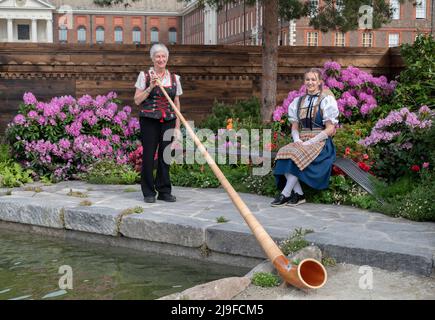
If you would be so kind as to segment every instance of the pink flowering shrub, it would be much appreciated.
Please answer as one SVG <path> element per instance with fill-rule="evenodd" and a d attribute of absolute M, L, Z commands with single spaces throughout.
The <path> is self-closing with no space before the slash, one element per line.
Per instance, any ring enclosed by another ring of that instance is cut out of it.
<path fill-rule="evenodd" d="M 422 106 L 416 113 L 410 111 L 406 108 L 390 112 L 387 117 L 378 121 L 373 128 L 369 136 L 363 139 L 359 143 L 364 146 L 372 148 L 376 157 L 375 165 L 372 169 L 376 174 L 389 180 L 393 181 L 402 176 L 420 171 L 421 167 L 428 168 L 432 159 L 430 159 L 430 152 L 434 145 L 432 123 L 435 113 L 426 106 Z"/>
<path fill-rule="evenodd" d="M 329 88 L 335 95 L 340 113 L 340 122 L 353 122 L 357 120 L 367 120 L 371 115 L 374 109 L 378 107 L 380 103 L 389 99 L 396 86 L 396 81 L 389 82 L 385 76 L 376 77 L 357 68 L 352 66 L 342 69 L 339 63 L 333 61 L 329 61 L 324 64 L 322 71 L 325 88 Z M 304 84 L 299 90 L 290 91 L 287 97 L 280 106 L 277 106 L 273 113 L 273 121 L 288 125 L 287 118 L 288 108 L 291 102 L 296 98 L 306 93 Z"/>
<path fill-rule="evenodd" d="M 14 157 L 28 168 L 32 169 L 40 175 L 50 174 L 56 180 L 67 179 L 76 173 L 85 172 L 90 165 L 99 159 L 113 159 L 119 164 L 125 164 L 128 160 L 128 153 L 136 149 L 139 131 L 139 123 L 137 118 L 131 117 L 131 107 L 127 106 L 120 108 L 116 93 L 111 92 L 106 95 L 93 98 L 89 95 L 85 95 L 78 99 L 69 96 L 55 97 L 49 102 L 38 101 L 31 92 L 26 92 L 18 113 L 8 127 L 6 133 L 8 140 L 12 146 Z"/>

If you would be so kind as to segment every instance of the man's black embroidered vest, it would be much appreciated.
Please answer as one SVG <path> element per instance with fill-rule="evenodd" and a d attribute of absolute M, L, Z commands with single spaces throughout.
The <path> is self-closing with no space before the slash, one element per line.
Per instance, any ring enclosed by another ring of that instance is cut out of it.
<path fill-rule="evenodd" d="M 158 119 L 162 122 L 177 119 L 172 107 L 164 95 L 160 87 L 156 86 L 150 93 L 147 99 L 142 102 L 141 107 L 140 116 L 149 118 Z M 171 86 L 165 88 L 165 90 L 171 99 L 174 100 L 176 96 L 177 88 L 176 79 L 174 74 L 170 73 Z M 150 77 L 147 71 L 145 75 L 147 89 L 150 85 Z"/>

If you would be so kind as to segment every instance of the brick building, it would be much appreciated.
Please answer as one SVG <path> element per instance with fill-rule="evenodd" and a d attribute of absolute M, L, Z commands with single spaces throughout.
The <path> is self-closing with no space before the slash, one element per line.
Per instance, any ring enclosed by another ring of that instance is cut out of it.
<path fill-rule="evenodd" d="M 185 5 L 175 0 L 164 1 L 154 0 L 144 0 L 133 2 L 129 6 L 119 5 L 108 7 L 101 7 L 94 4 L 92 0 L 0 0 L 0 42 L 33 42 L 78 43 L 94 44 L 99 43 L 121 43 L 125 44 L 162 42 L 167 44 L 176 43 L 181 43 L 181 10 Z"/>
<path fill-rule="evenodd" d="M 209 7 L 202 9 L 196 8 L 196 0 L 189 3 L 173 0 L 142 0 L 132 3 L 127 7 L 121 4 L 109 7 L 101 7 L 94 4 L 92 0 L 0 0 L 0 42 L 48 42 L 96 44 L 100 43 L 145 44 L 160 42 L 168 44 L 220 44 L 243 45 L 260 45 L 262 40 L 263 9 L 259 0 L 252 6 L 247 6 L 244 0 L 239 0 L 232 4 L 228 4 L 219 12 Z M 309 19 L 305 18 L 295 21 L 279 21 L 279 44 L 294 46 L 343 46 L 390 47 L 412 42 L 418 33 L 434 33 L 434 0 L 420 0 L 415 7 L 409 0 L 402 4 L 397 0 L 390 0 L 390 5 L 395 9 L 393 19 L 388 25 L 376 30 L 358 30 L 345 33 L 335 32 L 322 33 L 309 26 Z M 324 0 L 309 0 L 314 7 L 322 6 Z"/>
<path fill-rule="evenodd" d="M 358 30 L 345 33 L 337 32 L 323 33 L 310 27 L 308 18 L 303 18 L 296 21 L 280 21 L 279 43 L 283 45 L 312 46 L 337 46 L 366 47 L 390 47 L 397 46 L 403 43 L 412 43 L 419 33 L 434 33 L 434 0 L 420 0 L 415 7 L 409 0 L 402 4 L 397 0 L 390 0 L 390 5 L 395 9 L 391 22 L 379 29 L 373 30 Z M 239 0 L 234 4 L 227 4 L 217 15 L 217 36 L 216 42 L 210 44 L 255 45 L 260 45 L 262 40 L 261 30 L 262 28 L 263 12 L 260 0 L 253 6 L 247 6 L 243 0 Z M 183 37 L 184 43 L 209 44 L 204 40 L 203 33 L 205 29 L 204 18 L 204 11 L 192 5 L 184 10 Z M 310 0 L 311 4 L 316 7 L 322 6 L 322 0 Z M 195 39 L 194 43 L 189 41 Z"/>

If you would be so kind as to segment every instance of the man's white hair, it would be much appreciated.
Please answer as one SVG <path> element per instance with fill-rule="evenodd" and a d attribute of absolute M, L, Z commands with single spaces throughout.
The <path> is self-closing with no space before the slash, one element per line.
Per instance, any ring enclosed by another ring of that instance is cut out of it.
<path fill-rule="evenodd" d="M 169 57 L 169 51 L 165 45 L 160 43 L 157 43 L 152 46 L 150 50 L 150 56 L 153 61 L 154 55 L 158 52 L 162 51 L 167 55 L 165 56 Z"/>

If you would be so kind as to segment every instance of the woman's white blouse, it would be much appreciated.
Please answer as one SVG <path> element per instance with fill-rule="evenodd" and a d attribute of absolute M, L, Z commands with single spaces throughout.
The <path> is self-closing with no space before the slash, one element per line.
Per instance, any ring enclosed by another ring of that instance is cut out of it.
<path fill-rule="evenodd" d="M 339 110 L 338 109 L 337 103 L 334 97 L 328 95 L 321 101 L 320 107 L 322 111 L 323 119 L 323 124 L 328 121 L 330 121 L 334 124 L 338 123 Z M 298 122 L 297 109 L 298 104 L 301 97 L 296 97 L 288 107 L 288 114 L 290 122 Z M 303 108 L 307 108 L 309 105 L 309 97 L 306 97 Z M 315 96 L 314 99 L 314 105 L 319 97 Z"/>
<path fill-rule="evenodd" d="M 137 89 L 144 90 L 146 89 L 145 74 L 142 70 L 137 79 L 135 86 Z M 171 86 L 171 79 L 170 74 L 167 69 L 166 71 L 162 81 L 162 86 L 167 87 Z M 183 90 L 182 89 L 180 80 L 180 76 L 175 74 L 175 76 L 177 87 L 176 96 L 179 96 L 183 94 Z M 154 68 L 150 68 L 151 71 Z"/>

